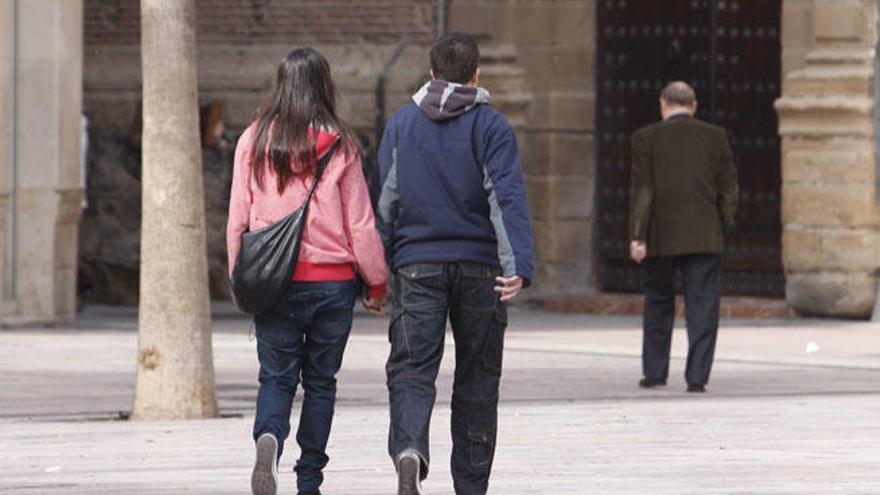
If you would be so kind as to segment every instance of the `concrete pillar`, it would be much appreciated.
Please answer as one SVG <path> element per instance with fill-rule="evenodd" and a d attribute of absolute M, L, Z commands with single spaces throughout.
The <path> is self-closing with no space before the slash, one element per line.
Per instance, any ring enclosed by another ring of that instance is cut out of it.
<path fill-rule="evenodd" d="M 9 5 L 16 4 L 14 21 L 17 25 L 17 65 L 15 101 L 16 151 L 15 161 L 1 169 L 8 178 L 8 168 L 15 168 L 10 205 L 15 212 L 13 225 L 5 225 L 5 233 L 14 237 L 14 266 L 3 266 L 4 270 L 14 270 L 14 292 L 11 303 L 3 307 L 2 322 L 8 324 L 31 322 L 63 322 L 74 318 L 76 310 L 77 231 L 82 193 L 80 181 L 81 167 L 80 159 L 82 80 L 82 0 L 2 0 L 0 11 L 9 14 Z M 5 28 L 0 31 L 8 36 Z M 7 85 L 0 82 L 0 89 Z"/>
<path fill-rule="evenodd" d="M 8 256 L 12 251 L 8 246 L 13 238 L 8 231 L 12 222 L 9 222 L 11 197 L 13 186 L 13 106 L 14 49 L 14 0 L 0 0 L 0 314 L 6 314 L 14 310 L 11 273 Z"/>
<path fill-rule="evenodd" d="M 787 15 L 810 13 L 808 26 L 793 19 L 783 22 L 783 30 L 795 29 L 810 33 L 812 45 L 804 58 L 802 67 L 789 73 L 784 80 L 782 97 L 776 102 L 782 144 L 783 196 L 783 257 L 787 280 L 786 297 L 790 306 L 801 314 L 837 317 L 868 317 L 873 309 L 876 287 L 875 272 L 880 265 L 880 215 L 876 177 L 874 110 L 874 75 L 877 7 L 874 0 L 815 0 L 808 5 L 802 0 L 787 0 Z M 784 33 L 784 39 L 794 38 L 799 33 Z"/>

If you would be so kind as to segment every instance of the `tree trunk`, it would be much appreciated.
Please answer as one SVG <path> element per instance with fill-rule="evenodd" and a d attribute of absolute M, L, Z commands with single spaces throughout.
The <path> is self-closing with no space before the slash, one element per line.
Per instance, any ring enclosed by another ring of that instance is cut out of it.
<path fill-rule="evenodd" d="M 143 196 L 141 248 L 138 368 L 133 420 L 206 418 L 217 416 L 211 337 L 211 325 L 201 153 L 199 145 L 195 34 L 195 0 L 141 0 L 143 96 L 142 177 Z"/>

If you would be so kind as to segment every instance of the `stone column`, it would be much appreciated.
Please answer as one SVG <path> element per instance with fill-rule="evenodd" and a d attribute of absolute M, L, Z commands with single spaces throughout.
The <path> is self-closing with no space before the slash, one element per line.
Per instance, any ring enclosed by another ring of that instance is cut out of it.
<path fill-rule="evenodd" d="M 9 251 L 8 244 L 13 237 L 9 234 L 10 222 L 7 221 L 10 214 L 10 203 L 13 186 L 12 161 L 13 112 L 14 42 L 14 0 L 0 0 L 0 316 L 14 310 L 12 301 L 15 295 L 11 293 L 11 275 L 8 270 L 7 255 Z"/>
<path fill-rule="evenodd" d="M 82 196 L 80 158 L 82 81 L 82 0 L 28 0 L 17 2 L 18 63 L 16 104 L 17 148 L 14 190 L 15 221 L 13 226 L 16 252 L 14 267 L 4 266 L 5 270 L 14 269 L 15 289 L 13 305 L 6 307 L 2 317 L 3 323 L 62 322 L 72 319 L 76 311 L 77 230 Z"/>
<path fill-rule="evenodd" d="M 791 72 L 784 79 L 782 97 L 776 102 L 782 144 L 783 198 L 783 257 L 787 280 L 786 295 L 789 305 L 800 314 L 836 317 L 868 317 L 873 309 L 876 287 L 875 272 L 880 264 L 880 212 L 876 179 L 874 111 L 874 75 L 877 7 L 874 0 L 814 0 L 812 7 L 812 48 L 806 55 L 802 68 Z M 792 23 L 784 23 L 783 30 L 792 28 Z"/>

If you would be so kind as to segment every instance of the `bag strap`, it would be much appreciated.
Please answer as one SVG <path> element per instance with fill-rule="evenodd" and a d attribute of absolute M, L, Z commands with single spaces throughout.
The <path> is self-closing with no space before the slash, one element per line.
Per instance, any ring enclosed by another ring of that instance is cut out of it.
<path fill-rule="evenodd" d="M 306 200 L 306 204 L 308 204 L 315 191 L 316 187 L 329 163 L 330 160 L 339 147 L 342 141 L 342 137 L 337 137 L 337 139 L 328 151 L 319 159 L 316 170 L 315 176 Z"/>

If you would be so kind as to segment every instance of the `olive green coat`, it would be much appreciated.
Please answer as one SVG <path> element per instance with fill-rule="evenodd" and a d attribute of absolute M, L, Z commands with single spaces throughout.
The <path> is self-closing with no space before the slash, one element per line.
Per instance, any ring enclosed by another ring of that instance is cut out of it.
<path fill-rule="evenodd" d="M 632 136 L 632 166 L 630 208 L 630 240 L 647 241 L 648 255 L 653 257 L 703 253 L 724 253 L 724 235 L 733 222 L 737 207 L 739 190 L 736 168 L 725 130 L 683 114 L 640 129 Z"/>

